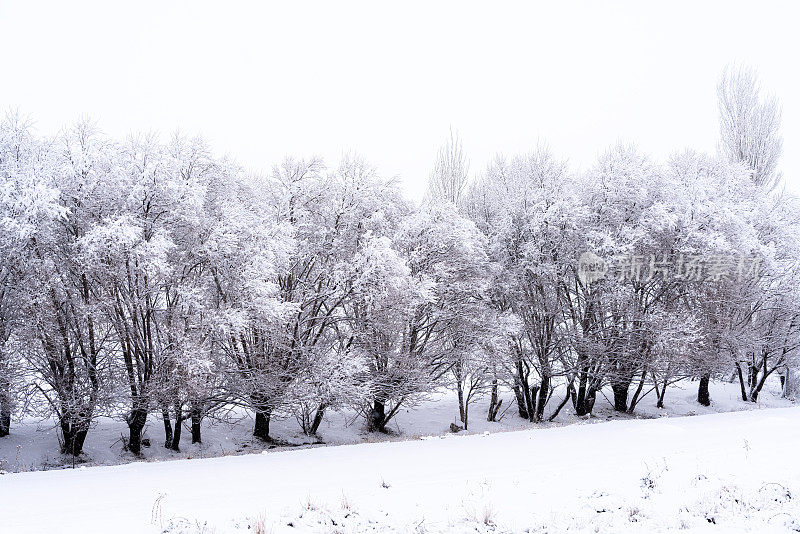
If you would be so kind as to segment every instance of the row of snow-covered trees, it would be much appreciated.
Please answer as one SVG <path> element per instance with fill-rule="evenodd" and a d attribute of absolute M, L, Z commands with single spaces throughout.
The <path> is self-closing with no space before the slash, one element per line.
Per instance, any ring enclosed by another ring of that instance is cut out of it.
<path fill-rule="evenodd" d="M 598 395 L 608 386 L 616 410 L 629 411 L 650 391 L 662 406 L 666 389 L 678 379 L 699 378 L 698 401 L 707 405 L 710 378 L 738 379 L 743 401 L 755 401 L 769 376 L 780 374 L 791 388 L 800 333 L 798 205 L 792 197 L 777 193 L 775 167 L 781 139 L 764 126 L 764 104 L 756 97 L 749 115 L 732 104 L 736 117 L 723 112 L 722 154 L 714 157 L 686 151 L 658 164 L 628 145 L 611 148 L 588 172 L 576 173 L 542 147 L 519 157 L 499 158 L 471 181 L 459 142 L 454 137 L 439 153 L 426 200 L 418 208 L 405 201 L 397 188 L 357 157 L 347 157 L 333 170 L 316 159 L 287 159 L 267 176 L 249 175 L 229 160 L 212 157 L 202 141 L 176 136 L 165 144 L 149 136 L 114 142 L 83 122 L 53 138 L 39 138 L 14 115 L 0 125 L 0 435 L 8 434 L 12 415 L 32 414 L 57 419 L 63 453 L 80 454 L 93 420 L 102 415 L 123 417 L 130 429 L 126 447 L 138 454 L 148 414 L 163 418 L 166 446 L 178 449 L 184 425 L 191 428 L 192 442 L 201 441 L 201 421 L 239 405 L 255 415 L 254 435 L 267 441 L 272 416 L 295 416 L 305 433 L 314 434 L 328 411 L 355 407 L 370 430 L 383 431 L 399 409 L 446 385 L 458 393 L 461 422 L 468 424 L 470 402 L 482 395 L 490 396 L 489 421 L 501 417 L 503 392 L 512 391 L 519 415 L 534 421 L 555 417 L 568 404 L 579 416 L 591 413 Z M 581 274 L 579 258 L 589 250 L 612 266 L 605 277 L 592 281 Z M 720 84 L 721 103 L 733 97 L 748 73 L 736 72 Z"/>
<path fill-rule="evenodd" d="M 448 324 L 477 305 L 488 267 L 484 236 L 451 205 L 413 210 L 390 181 L 379 179 L 371 168 L 357 158 L 347 158 L 331 172 L 318 160 L 287 160 L 266 177 L 248 176 L 229 161 L 212 158 L 201 141 L 177 137 L 163 145 L 146 136 L 117 143 L 81 124 L 52 139 L 39 139 L 13 117 L 0 127 L 0 171 L 2 178 L 2 286 L 0 312 L 4 433 L 12 410 L 57 418 L 64 452 L 79 453 L 93 419 L 103 414 L 123 415 L 130 429 L 127 447 L 136 454 L 148 413 L 163 414 L 167 445 L 177 449 L 184 420 L 191 421 L 193 441 L 200 440 L 201 419 L 233 405 L 243 405 L 255 413 L 255 435 L 267 440 L 273 413 L 294 414 L 306 432 L 315 433 L 326 411 L 353 404 L 364 411 L 369 428 L 382 431 L 402 403 L 433 389 L 453 367 L 441 338 Z"/>

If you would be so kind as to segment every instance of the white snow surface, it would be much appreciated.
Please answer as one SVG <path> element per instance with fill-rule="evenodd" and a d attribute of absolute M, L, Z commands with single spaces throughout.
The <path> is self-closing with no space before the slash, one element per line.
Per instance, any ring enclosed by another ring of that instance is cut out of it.
<path fill-rule="evenodd" d="M 482 434 L 430 436 L 420 439 L 265 452 L 258 454 L 19 473 L 0 475 L 0 532 L 156 533 L 333 532 L 627 532 L 800 532 L 800 408 L 788 407 L 684 417 L 616 420 L 601 424 L 582 424 Z"/>

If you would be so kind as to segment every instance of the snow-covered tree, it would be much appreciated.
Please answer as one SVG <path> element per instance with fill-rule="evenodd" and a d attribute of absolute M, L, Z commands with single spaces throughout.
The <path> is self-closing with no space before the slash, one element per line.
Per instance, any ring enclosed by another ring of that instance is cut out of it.
<path fill-rule="evenodd" d="M 483 390 L 489 379 L 490 357 L 494 355 L 495 327 L 495 314 L 488 297 L 488 284 L 490 280 L 490 263 L 486 252 L 487 240 L 472 221 L 460 215 L 456 206 L 448 201 L 433 201 L 412 215 L 401 228 L 395 240 L 396 244 L 408 259 L 413 274 L 433 284 L 436 300 L 433 307 L 419 309 L 431 326 L 425 332 L 429 339 L 426 346 L 427 360 L 432 364 L 433 378 L 437 380 L 448 371 L 458 396 L 460 420 L 467 426 L 469 403 Z"/>
<path fill-rule="evenodd" d="M 34 244 L 40 232 L 47 224 L 64 215 L 64 210 L 56 203 L 58 193 L 43 174 L 49 171 L 49 161 L 46 156 L 46 145 L 32 136 L 29 124 L 17 113 L 10 113 L 0 124 L 0 436 L 8 435 L 10 428 L 12 412 L 20 407 L 17 401 L 25 395 L 24 372 L 20 349 L 26 345 L 24 340 L 26 287 L 31 280 Z"/>
<path fill-rule="evenodd" d="M 744 164 L 749 171 L 753 182 L 768 188 L 774 188 L 780 180 L 780 176 L 777 172 L 777 164 L 782 153 L 783 139 L 780 132 L 781 120 L 781 108 L 775 96 L 762 97 L 761 88 L 756 72 L 751 68 L 743 66 L 729 66 L 724 71 L 717 88 L 720 125 L 720 147 L 723 153 L 730 161 Z"/>
<path fill-rule="evenodd" d="M 568 339 L 564 318 L 568 310 L 568 302 L 564 297 L 564 288 L 573 276 L 575 258 L 583 251 L 579 234 L 583 211 L 576 201 L 575 182 L 567 172 L 565 164 L 553 157 L 545 147 L 539 147 L 535 152 L 509 160 L 498 158 L 470 191 L 466 209 L 489 236 L 491 257 L 497 267 L 491 282 L 490 296 L 498 313 L 512 314 L 520 327 L 507 333 L 507 350 L 503 363 L 505 374 L 515 395 L 520 416 L 534 421 L 541 420 L 555 385 L 553 380 L 558 376 L 566 376 L 563 363 Z"/>
<path fill-rule="evenodd" d="M 221 182 L 212 187 L 206 200 L 205 234 L 199 252 L 205 265 L 205 281 L 208 303 L 209 322 L 212 328 L 214 348 L 226 361 L 227 388 L 233 398 L 256 412 L 254 434 L 261 439 L 269 439 L 269 423 L 272 412 L 283 404 L 287 387 L 294 377 L 296 361 L 286 356 L 290 345 L 283 327 L 290 316 L 296 312 L 297 306 L 282 296 L 278 278 L 281 266 L 286 264 L 295 247 L 288 225 L 278 221 L 275 213 L 265 197 L 263 183 L 239 176 L 229 181 Z"/>
<path fill-rule="evenodd" d="M 108 323 L 104 322 L 103 308 L 110 296 L 92 274 L 97 265 L 86 255 L 86 239 L 103 213 L 113 210 L 118 170 L 115 147 L 100 136 L 89 123 L 80 123 L 52 141 L 36 176 L 37 181 L 58 191 L 57 202 L 63 215 L 42 220 L 31 240 L 30 271 L 25 283 L 25 338 L 36 342 L 26 346 L 24 354 L 35 377 L 34 384 L 46 401 L 41 410 L 42 415 L 55 415 L 59 424 L 62 453 L 80 454 L 91 423 L 100 409 L 110 407 L 109 367 L 111 346 Z"/>
<path fill-rule="evenodd" d="M 459 205 L 467 187 L 469 165 L 463 150 L 461 139 L 451 129 L 450 136 L 446 143 L 439 149 L 433 169 L 429 178 L 427 196 L 429 200 L 448 202 Z"/>
<path fill-rule="evenodd" d="M 307 348 L 302 355 L 306 362 L 303 373 L 297 377 L 293 395 L 293 411 L 305 433 L 315 434 L 326 411 L 361 405 L 369 396 L 369 386 L 360 378 L 367 365 L 363 353 L 353 349 L 354 333 L 346 315 L 346 302 L 352 295 L 356 273 L 352 266 L 357 253 L 369 238 L 390 234 L 407 211 L 407 207 L 393 181 L 380 178 L 372 167 L 360 157 L 351 154 L 345 156 L 336 170 L 326 176 L 324 183 L 315 185 L 324 187 L 325 194 L 312 212 L 307 212 L 307 224 L 314 230 L 303 234 L 305 253 L 314 259 L 314 275 L 325 282 L 315 284 L 313 298 L 317 302 L 312 309 L 318 318 L 316 333 L 303 343 Z M 314 323 L 303 319 L 309 325 Z"/>
<path fill-rule="evenodd" d="M 353 340 L 353 351 L 366 361 L 367 371 L 363 379 L 369 388 L 372 399 L 371 405 L 364 409 L 369 430 L 385 431 L 387 424 L 404 402 L 431 389 L 431 364 L 425 358 L 424 349 L 430 335 L 431 326 L 419 310 L 435 301 L 429 281 L 414 276 L 406 260 L 393 247 L 389 237 L 369 237 L 353 259 L 353 281 L 352 290 L 346 304 Z"/>

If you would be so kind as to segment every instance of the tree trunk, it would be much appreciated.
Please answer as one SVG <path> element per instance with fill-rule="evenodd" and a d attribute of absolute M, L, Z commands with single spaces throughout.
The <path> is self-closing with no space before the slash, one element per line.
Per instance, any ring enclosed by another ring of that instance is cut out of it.
<path fill-rule="evenodd" d="M 538 398 L 536 402 L 536 421 L 542 421 L 544 412 L 545 405 L 547 404 L 548 398 L 550 391 L 550 376 L 546 374 L 543 374 L 538 394 Z"/>
<path fill-rule="evenodd" d="M 710 374 L 706 373 L 701 376 L 699 382 L 698 391 L 697 402 L 704 406 L 710 406 L 710 397 L 709 388 Z"/>
<path fill-rule="evenodd" d="M 191 415 L 191 429 L 192 443 L 201 443 L 201 425 L 202 419 L 200 411 L 196 409 L 193 409 Z"/>
<path fill-rule="evenodd" d="M 763 356 L 761 364 L 761 373 L 759 378 L 758 371 L 758 367 L 756 367 L 756 378 L 754 387 L 751 390 L 751 395 L 750 395 L 752 402 L 756 402 L 761 390 L 765 384 L 767 379 L 775 369 L 769 370 L 768 365 L 767 356 Z"/>
<path fill-rule="evenodd" d="M 587 410 L 586 414 L 591 414 L 594 406 L 596 402 L 597 388 L 594 386 L 592 386 L 587 389 L 587 393 L 585 401 L 586 410 Z"/>
<path fill-rule="evenodd" d="M 370 431 L 376 431 L 385 432 L 386 417 L 385 408 L 385 403 L 381 400 L 375 398 L 369 420 L 368 426 Z"/>
<path fill-rule="evenodd" d="M 614 411 L 626 412 L 628 408 L 627 397 L 628 395 L 629 383 L 623 380 L 624 381 L 616 381 L 612 384 L 612 388 L 614 400 Z"/>
<path fill-rule="evenodd" d="M 536 422 L 536 417 L 537 413 L 536 404 L 537 395 L 540 390 L 540 386 L 532 386 L 527 392 L 525 398 L 527 406 L 527 410 L 529 417 L 530 422 Z"/>
<path fill-rule="evenodd" d="M 516 369 L 514 380 L 514 391 L 517 401 L 520 416 L 533 422 L 535 416 L 535 412 L 531 398 L 531 392 L 528 381 L 528 377 L 523 368 L 523 364 L 522 360 L 518 358 L 515 365 Z"/>
<path fill-rule="evenodd" d="M 0 437 L 8 436 L 10 432 L 11 418 L 10 407 L 3 403 L 0 407 Z"/>
<path fill-rule="evenodd" d="M 178 418 L 176 421 L 175 429 L 173 437 L 171 444 L 171 449 L 176 452 L 180 452 L 179 446 L 180 444 L 180 440 L 182 432 L 182 418 Z"/>
<path fill-rule="evenodd" d="M 491 389 L 490 403 L 488 411 L 488 415 L 487 420 L 490 422 L 495 422 L 499 408 L 498 389 L 498 383 L 497 379 L 493 379 Z"/>
<path fill-rule="evenodd" d="M 756 402 L 758 394 L 759 386 L 758 388 L 759 380 L 759 366 L 751 364 L 748 364 L 747 377 L 747 382 L 748 390 L 746 400 L 752 402 Z"/>
<path fill-rule="evenodd" d="M 180 439 L 182 431 L 183 415 L 183 409 L 182 405 L 178 402 L 176 402 L 174 407 L 176 418 L 174 433 L 170 449 L 171 448 L 173 451 L 180 452 L 179 447 Z"/>
<path fill-rule="evenodd" d="M 321 423 L 323 419 L 325 410 L 326 410 L 326 406 L 320 405 L 317 409 L 313 420 L 310 429 L 310 434 L 315 436 Z"/>
<path fill-rule="evenodd" d="M 128 449 L 137 456 L 141 454 L 142 441 L 142 431 L 146 423 L 147 411 L 143 409 L 133 409 L 128 417 L 129 434 Z"/>
<path fill-rule="evenodd" d="M 516 402 L 518 407 L 519 416 L 525 419 L 529 419 L 529 414 L 527 408 L 527 404 L 524 396 L 521 389 L 517 384 L 512 388 L 515 395 Z"/>
<path fill-rule="evenodd" d="M 664 402 L 667 384 L 667 380 L 665 380 L 660 391 L 657 394 L 657 402 L 656 407 L 660 409 L 663 409 L 665 405 Z"/>
<path fill-rule="evenodd" d="M 9 383 L 0 378 L 0 437 L 6 436 L 10 433 L 11 419 L 11 395 L 9 389 Z M 2 354 L 0 354 L 0 358 L 2 358 Z"/>
<path fill-rule="evenodd" d="M 586 408 L 588 411 L 587 413 L 591 414 L 594 409 L 594 405 L 597 400 L 597 388 L 593 386 L 587 390 L 586 395 Z"/>
<path fill-rule="evenodd" d="M 756 389 L 758 382 L 759 371 L 759 367 L 755 365 L 750 365 L 748 373 L 750 392 L 754 391 Z"/>
<path fill-rule="evenodd" d="M 269 410 L 265 410 L 261 411 L 257 411 L 255 415 L 255 423 L 253 435 L 263 441 L 270 441 L 269 430 L 271 411 Z"/>
<path fill-rule="evenodd" d="M 592 408 L 590 404 L 589 396 L 593 394 L 589 391 L 587 391 L 588 373 L 588 369 L 585 368 L 580 371 L 578 390 L 573 400 L 576 414 L 578 416 L 584 416 L 591 413 Z M 593 406 L 593 401 L 591 403 Z"/>
<path fill-rule="evenodd" d="M 171 423 L 169 411 L 167 407 L 162 407 L 162 417 L 164 425 L 165 433 L 165 448 L 170 448 L 172 445 L 173 435 L 173 431 Z"/>
<path fill-rule="evenodd" d="M 656 407 L 660 409 L 664 409 L 664 400 L 669 380 L 669 375 L 665 373 L 662 383 L 661 388 L 659 388 L 659 382 L 657 378 L 655 372 L 651 374 L 653 380 L 654 386 L 656 391 L 657 399 Z"/>
<path fill-rule="evenodd" d="M 741 397 L 744 402 L 748 402 L 748 397 L 744 379 L 742 370 L 740 365 L 737 361 L 735 364 L 736 370 L 736 375 L 738 376 L 740 387 Z"/>
<path fill-rule="evenodd" d="M 463 386 L 459 378 L 457 378 L 457 393 L 459 412 L 460 421 L 466 425 L 466 421 L 465 406 L 464 397 Z"/>
<path fill-rule="evenodd" d="M 639 402 L 641 393 L 645 384 L 647 372 L 645 368 L 642 372 L 639 383 L 635 391 L 628 408 L 628 413 L 633 414 L 633 413 L 638 402 Z"/>
<path fill-rule="evenodd" d="M 79 426 L 70 420 L 70 415 L 63 418 L 60 423 L 63 441 L 61 450 L 62 454 L 69 454 L 75 457 L 79 456 L 82 452 L 83 446 L 89 429 L 83 425 Z"/>
<path fill-rule="evenodd" d="M 65 440 L 63 453 L 70 454 L 75 457 L 79 456 L 81 454 L 88 431 L 86 430 L 74 430 L 73 430 Z"/>

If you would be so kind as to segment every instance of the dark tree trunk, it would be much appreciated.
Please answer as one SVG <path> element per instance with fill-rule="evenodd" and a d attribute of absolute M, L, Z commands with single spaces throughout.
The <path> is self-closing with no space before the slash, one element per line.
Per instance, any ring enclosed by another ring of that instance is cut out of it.
<path fill-rule="evenodd" d="M 537 411 L 536 404 L 537 395 L 540 390 L 540 386 L 532 386 L 527 392 L 525 398 L 527 405 L 527 411 L 529 415 L 529 420 L 532 422 L 536 422 Z"/>
<path fill-rule="evenodd" d="M 162 417 L 164 425 L 165 433 L 165 447 L 169 449 L 172 445 L 173 435 L 173 431 L 171 423 L 169 411 L 167 407 L 162 407 Z"/>
<path fill-rule="evenodd" d="M 0 405 L 0 437 L 8 436 L 10 432 L 11 420 L 11 415 L 9 407 L 4 404 Z"/>
<path fill-rule="evenodd" d="M 616 381 L 612 386 L 614 401 L 614 411 L 626 412 L 628 408 L 627 398 L 628 396 L 629 383 L 624 381 Z"/>
<path fill-rule="evenodd" d="M 522 392 L 522 390 L 517 384 L 512 388 L 514 392 L 520 418 L 529 419 L 530 417 L 527 408 L 527 403 L 525 397 Z"/>
<path fill-rule="evenodd" d="M 88 431 L 86 430 L 73 430 L 69 435 L 65 435 L 64 448 L 62 452 L 76 457 L 81 454 Z"/>
<path fill-rule="evenodd" d="M 253 435 L 263 441 L 270 441 L 269 430 L 271 411 L 267 410 L 262 411 L 257 411 L 255 415 L 255 423 Z"/>
<path fill-rule="evenodd" d="M 584 393 L 584 397 L 577 396 L 574 401 L 574 405 L 575 411 L 576 416 L 583 416 L 587 415 L 592 412 L 587 408 L 587 400 Z"/>
<path fill-rule="evenodd" d="M 146 423 L 147 411 L 143 409 L 135 409 L 130 413 L 128 417 L 129 435 L 128 448 L 134 455 L 141 455 L 142 439 L 142 432 Z"/>
<path fill-rule="evenodd" d="M 82 454 L 82 450 L 85 440 L 87 434 L 87 430 L 79 430 L 75 425 L 71 425 L 67 422 L 62 422 L 61 425 L 63 442 L 61 450 L 62 454 L 69 454 L 76 457 Z"/>
<path fill-rule="evenodd" d="M 459 415 L 461 422 L 466 424 L 466 420 L 465 407 L 463 387 L 460 379 L 457 379 L 457 394 L 459 409 Z"/>
<path fill-rule="evenodd" d="M 174 433 L 170 449 L 171 448 L 174 451 L 178 452 L 180 451 L 179 447 L 182 430 L 182 424 L 184 419 L 183 415 L 183 408 L 180 403 L 176 402 L 174 407 L 176 418 Z"/>
<path fill-rule="evenodd" d="M 528 374 L 524 368 L 522 359 L 518 356 L 515 364 L 514 391 L 518 406 L 520 416 L 533 422 L 535 418 L 535 401 L 532 397 L 531 390 L 528 380 Z"/>
<path fill-rule="evenodd" d="M 659 386 L 659 381 L 655 373 L 651 374 L 653 380 L 655 391 L 656 389 L 657 400 L 656 407 L 660 409 L 664 409 L 664 401 L 667 385 L 668 387 L 669 375 L 667 372 L 665 375 L 660 389 Z"/>
<path fill-rule="evenodd" d="M 495 422 L 500 405 L 500 402 L 498 398 L 498 382 L 496 378 L 492 382 L 491 390 L 490 403 L 488 411 L 488 415 L 487 420 L 490 422 Z"/>
<path fill-rule="evenodd" d="M 61 454 L 69 454 L 75 457 L 79 456 L 82 452 L 84 444 L 89 428 L 89 416 L 85 413 L 76 413 L 67 411 L 60 418 L 59 423 L 61 430 L 62 443 L 61 450 Z"/>
<path fill-rule="evenodd" d="M 544 374 L 541 379 L 541 384 L 538 393 L 538 398 L 536 402 L 536 421 L 542 421 L 544 413 L 544 409 L 548 400 L 550 384 L 550 376 Z"/>
<path fill-rule="evenodd" d="M 586 405 L 587 413 L 592 415 L 594 405 L 596 404 L 597 388 L 593 386 L 587 390 Z"/>
<path fill-rule="evenodd" d="M 757 388 L 759 371 L 759 367 L 755 365 L 751 365 L 748 372 L 749 384 L 750 391 L 753 392 Z M 755 400 L 751 395 L 751 400 Z"/>
<path fill-rule="evenodd" d="M 663 383 L 663 388 L 658 392 L 657 393 L 657 400 L 656 407 L 660 409 L 664 409 L 664 402 L 666 390 L 666 379 L 664 385 Z"/>
<path fill-rule="evenodd" d="M 376 431 L 385 432 L 386 419 L 385 404 L 382 400 L 375 399 L 373 403 L 373 407 L 371 412 L 368 426 L 370 431 Z"/>
<path fill-rule="evenodd" d="M 316 411 L 315 415 L 310 428 L 310 434 L 312 435 L 316 434 L 323 419 L 326 407 L 324 405 L 318 407 Z"/>
<path fill-rule="evenodd" d="M 179 418 L 176 422 L 175 429 L 173 437 L 170 448 L 176 452 L 180 452 L 180 440 L 182 432 L 182 419 Z"/>
<path fill-rule="evenodd" d="M 750 398 L 752 402 L 756 402 L 759 395 L 767 379 L 774 370 L 768 370 L 767 356 L 762 356 L 761 373 L 759 378 L 759 368 L 755 366 L 755 373 L 754 386 L 751 390 Z"/>
<path fill-rule="evenodd" d="M 171 445 L 171 449 L 176 452 L 180 452 L 180 440 L 182 432 L 182 421 L 176 421 L 175 431 Z"/>
<path fill-rule="evenodd" d="M 697 402 L 704 406 L 710 406 L 710 399 L 709 388 L 710 374 L 706 373 L 701 376 L 699 382 L 698 391 Z"/>
<path fill-rule="evenodd" d="M 742 400 L 747 403 L 748 397 L 744 379 L 742 370 L 740 365 L 737 361 L 735 364 L 736 368 L 736 374 L 739 380 Z"/>
<path fill-rule="evenodd" d="M 196 409 L 193 409 L 191 415 L 191 431 L 192 443 L 201 443 L 201 425 L 202 419 L 200 411 Z"/>
<path fill-rule="evenodd" d="M 594 392 L 592 388 L 587 389 L 588 375 L 588 368 L 583 368 L 580 373 L 578 389 L 573 401 L 574 402 L 575 412 L 577 416 L 584 416 L 590 414 L 592 410 L 594 402 Z"/>
<path fill-rule="evenodd" d="M 632 414 L 634 411 L 637 404 L 640 400 L 640 396 L 645 384 L 646 378 L 646 370 L 643 370 L 640 378 L 639 383 L 630 402 L 628 409 L 628 413 Z"/>
<path fill-rule="evenodd" d="M 10 433 L 11 419 L 11 395 L 9 389 L 9 385 L 8 381 L 3 381 L 3 377 L 0 377 L 0 437 L 6 436 Z"/>

